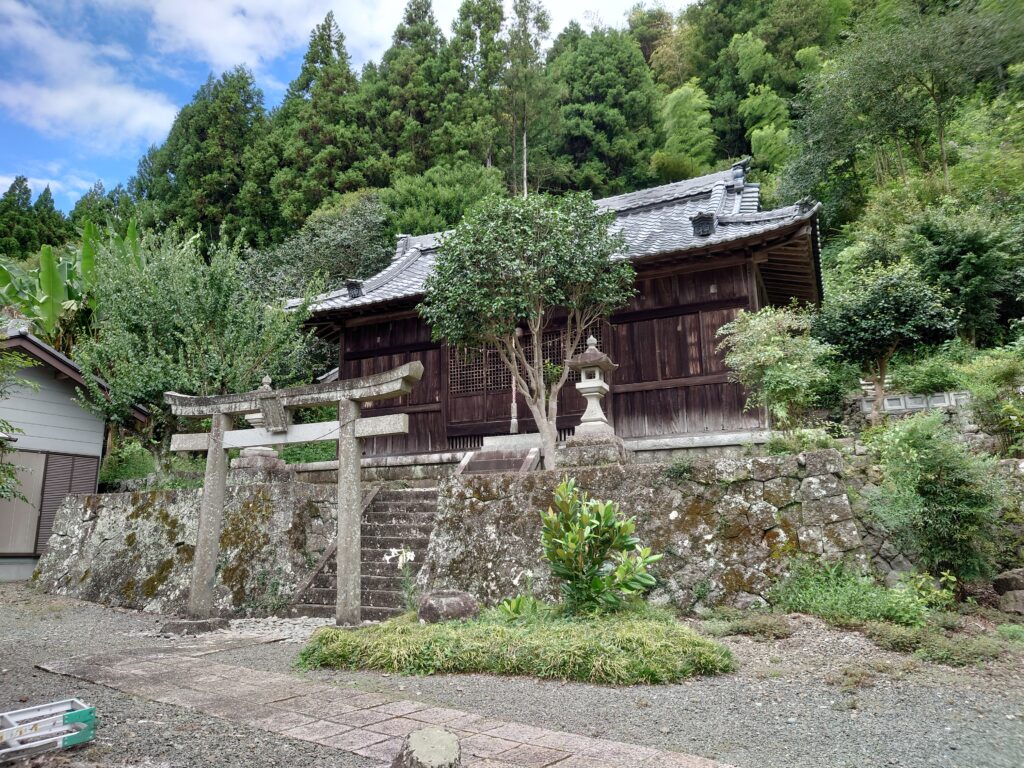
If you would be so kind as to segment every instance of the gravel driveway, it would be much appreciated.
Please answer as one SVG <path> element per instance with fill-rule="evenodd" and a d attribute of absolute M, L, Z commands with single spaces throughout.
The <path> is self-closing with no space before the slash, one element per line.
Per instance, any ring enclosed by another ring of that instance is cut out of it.
<path fill-rule="evenodd" d="M 1019 653 L 980 669 L 952 670 L 879 650 L 857 634 L 832 630 L 807 617 L 792 617 L 793 637 L 763 643 L 744 638 L 725 639 L 742 664 L 739 673 L 669 686 L 639 686 L 624 689 L 473 675 L 411 678 L 374 673 L 316 672 L 309 677 L 368 690 L 378 690 L 538 726 L 700 754 L 745 768 L 857 767 L 878 766 L 984 768 L 1020 768 L 1024 763 L 1024 661 Z M 369 766 L 360 758 L 229 723 L 175 707 L 146 702 L 105 688 L 35 670 L 34 663 L 102 650 L 165 644 L 155 633 L 159 617 L 41 595 L 19 585 L 0 585 L 0 682 L 0 711 L 22 705 L 20 699 L 38 702 L 76 695 L 97 706 L 102 722 L 97 745 L 83 751 L 82 758 L 111 764 L 242 765 L 258 755 L 262 764 L 277 766 Z M 217 654 L 217 661 L 271 671 L 289 671 L 299 645 L 279 643 Z"/>

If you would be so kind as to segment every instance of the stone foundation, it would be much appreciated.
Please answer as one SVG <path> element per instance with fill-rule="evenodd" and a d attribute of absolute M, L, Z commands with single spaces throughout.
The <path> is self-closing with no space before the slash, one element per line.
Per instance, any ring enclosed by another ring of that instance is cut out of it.
<path fill-rule="evenodd" d="M 78 496 L 69 496 L 58 511 L 48 552 L 39 560 L 37 582 L 45 591 L 106 604 L 169 614 L 183 614 L 187 603 L 201 491 L 192 489 Z M 272 614 L 282 609 L 334 538 L 336 491 L 332 486 L 291 483 L 230 485 L 227 490 L 215 595 L 215 610 L 220 616 Z"/>
<path fill-rule="evenodd" d="M 568 470 L 591 496 L 617 501 L 626 514 L 637 518 L 640 541 L 665 555 L 655 568 L 659 584 L 651 599 L 685 608 L 724 602 L 741 606 L 760 603 L 789 556 L 801 552 L 832 558 L 851 557 L 866 563 L 843 477 L 843 458 L 835 449 L 793 456 L 713 459 L 704 457 L 687 463 L 572 468 Z M 468 475 L 451 477 L 441 484 L 436 523 L 418 585 L 421 590 L 456 589 L 470 592 L 489 605 L 526 590 L 528 583 L 536 594 L 554 597 L 556 590 L 542 556 L 540 541 L 540 512 L 548 508 L 553 490 L 565 471 L 540 471 L 519 475 Z"/>

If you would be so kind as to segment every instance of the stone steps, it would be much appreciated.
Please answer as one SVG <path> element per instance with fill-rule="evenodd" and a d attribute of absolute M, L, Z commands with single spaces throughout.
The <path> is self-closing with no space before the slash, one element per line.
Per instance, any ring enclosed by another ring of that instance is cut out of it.
<path fill-rule="evenodd" d="M 384 620 L 405 611 L 405 598 L 402 585 L 402 570 L 393 556 L 387 563 L 384 558 L 394 549 L 406 548 L 415 553 L 415 558 L 407 567 L 414 579 L 425 557 L 437 507 L 437 488 L 414 487 L 409 488 L 382 488 L 364 513 L 361 525 L 361 604 L 363 620 Z M 336 562 L 333 558 L 328 560 L 290 610 L 293 615 L 329 617 L 334 615 L 336 595 Z"/>

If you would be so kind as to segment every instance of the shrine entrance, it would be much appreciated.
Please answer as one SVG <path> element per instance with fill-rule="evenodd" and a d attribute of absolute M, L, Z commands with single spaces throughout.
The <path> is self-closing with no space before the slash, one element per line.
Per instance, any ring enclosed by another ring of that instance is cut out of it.
<path fill-rule="evenodd" d="M 188 607 L 189 618 L 200 619 L 211 617 L 227 478 L 229 449 L 289 444 L 329 440 L 338 440 L 337 521 L 336 555 L 337 565 L 336 621 L 340 626 L 360 623 L 361 537 L 361 439 L 408 432 L 408 414 L 361 417 L 360 405 L 408 394 L 424 373 L 422 363 L 414 361 L 389 371 L 365 377 L 279 390 L 271 389 L 267 380 L 261 389 L 246 393 L 216 396 L 189 396 L 171 392 L 164 394 L 174 416 L 211 419 L 210 432 L 173 435 L 170 450 L 178 452 L 207 452 L 207 459 Z M 311 424 L 292 424 L 291 412 L 299 408 L 337 403 L 339 419 Z M 249 429 L 233 429 L 233 418 L 257 414 L 259 426 Z"/>

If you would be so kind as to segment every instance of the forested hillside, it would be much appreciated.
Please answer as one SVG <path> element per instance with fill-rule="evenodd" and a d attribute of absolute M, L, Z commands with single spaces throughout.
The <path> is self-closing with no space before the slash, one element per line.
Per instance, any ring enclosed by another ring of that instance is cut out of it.
<path fill-rule="evenodd" d="M 809 197 L 822 201 L 826 310 L 816 332 L 827 338 L 830 312 L 856 317 L 873 291 L 920 281 L 951 314 L 947 330 L 887 346 L 882 367 L 925 354 L 927 345 L 952 335 L 971 348 L 998 346 L 1016 338 L 1024 304 L 1024 15 L 1020 0 L 873 0 L 700 0 L 679 11 L 638 4 L 621 23 L 551 30 L 545 7 L 534 0 L 514 0 L 507 16 L 501 0 L 465 0 L 450 30 L 440 29 L 429 0 L 411 0 L 384 56 L 356 72 L 333 14 L 313 29 L 303 61 L 280 104 L 269 110 L 251 72 L 241 67 L 211 77 L 179 112 L 165 140 L 140 158 L 136 176 L 108 191 L 98 182 L 65 218 L 46 189 L 35 200 L 23 176 L 0 198 L 0 303 L 34 320 L 38 330 L 69 352 L 79 339 L 97 339 L 97 291 L 114 287 L 123 275 L 94 276 L 126 257 L 140 280 L 169 280 L 176 270 L 238 270 L 232 290 L 245 290 L 252 305 L 337 285 L 346 277 L 371 275 L 389 261 L 396 233 L 417 234 L 454 226 L 470 205 L 491 193 L 591 191 L 596 198 L 705 173 L 750 155 L 765 207 Z M 847 350 L 842 360 L 879 375 L 877 354 Z M 227 281 L 208 282 L 212 313 L 223 305 Z M 199 317 L 182 334 L 203 337 L 211 323 Z M 850 339 L 848 319 L 831 324 L 839 339 Z M 153 327 L 133 334 L 157 334 L 161 313 L 155 310 Z M 125 310 L 124 323 L 140 323 L 138 314 Z M 831 376 L 839 392 L 851 377 Z M 145 386 L 187 386 L 164 379 Z M 88 343 L 76 356 L 96 353 Z"/>

